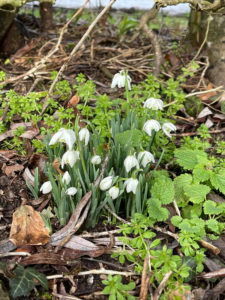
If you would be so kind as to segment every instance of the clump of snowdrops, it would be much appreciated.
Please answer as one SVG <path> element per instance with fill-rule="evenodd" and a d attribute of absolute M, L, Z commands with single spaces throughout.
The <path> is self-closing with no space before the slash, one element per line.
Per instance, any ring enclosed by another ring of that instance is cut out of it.
<path fill-rule="evenodd" d="M 49 180 L 43 183 L 40 188 L 40 192 L 44 194 L 52 193 L 55 202 L 54 209 L 55 214 L 61 225 L 65 225 L 77 204 L 88 191 L 92 189 L 92 194 L 91 205 L 87 222 L 91 226 L 95 225 L 106 205 L 118 214 L 121 214 L 127 217 L 132 217 L 136 213 L 142 213 L 146 211 L 148 198 L 150 198 L 151 174 L 159 165 L 163 157 L 164 149 L 157 149 L 158 157 L 156 158 L 153 149 L 156 149 L 157 143 L 157 138 L 164 136 L 163 138 L 171 139 L 171 133 L 177 129 L 174 124 L 163 119 L 161 114 L 164 104 L 162 100 L 150 96 L 143 104 L 143 118 L 138 117 L 132 109 L 128 110 L 124 116 L 116 115 L 110 122 L 112 136 L 109 139 L 107 144 L 102 147 L 99 132 L 95 130 L 87 119 L 86 127 L 80 128 L 78 118 L 73 129 L 62 128 L 52 136 L 45 137 L 44 141 L 49 158 L 49 163 L 46 164 L 46 174 Z M 125 88 L 127 96 L 127 101 L 129 101 L 128 91 L 131 90 L 131 79 L 126 71 L 122 71 L 113 77 L 111 88 Z M 101 165 L 107 152 L 109 155 L 109 161 L 99 187 L 94 187 L 94 182 L 100 173 Z M 61 168 L 60 172 L 54 168 L 52 162 L 56 159 L 60 164 Z"/>

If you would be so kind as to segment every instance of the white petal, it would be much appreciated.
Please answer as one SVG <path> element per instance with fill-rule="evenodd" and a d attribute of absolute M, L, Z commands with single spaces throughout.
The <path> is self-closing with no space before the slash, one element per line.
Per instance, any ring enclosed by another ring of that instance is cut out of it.
<path fill-rule="evenodd" d="M 110 197 L 114 200 L 115 199 L 119 196 L 119 188 L 115 186 L 114 186 L 110 188 L 108 192 L 109 192 Z"/>
<path fill-rule="evenodd" d="M 66 194 L 72 196 L 76 194 L 77 193 L 77 189 L 75 187 L 71 187 L 66 190 Z"/>
<path fill-rule="evenodd" d="M 47 181 L 43 183 L 40 189 L 40 191 L 44 194 L 46 194 L 52 191 L 52 186 L 50 181 Z"/>
<path fill-rule="evenodd" d="M 66 171 L 63 176 L 62 181 L 64 183 L 69 184 L 71 180 L 71 176 L 70 176 L 68 171 Z"/>
<path fill-rule="evenodd" d="M 107 190 L 111 187 L 113 178 L 113 176 L 110 176 L 106 177 L 101 181 L 99 186 L 102 191 L 106 191 Z"/>

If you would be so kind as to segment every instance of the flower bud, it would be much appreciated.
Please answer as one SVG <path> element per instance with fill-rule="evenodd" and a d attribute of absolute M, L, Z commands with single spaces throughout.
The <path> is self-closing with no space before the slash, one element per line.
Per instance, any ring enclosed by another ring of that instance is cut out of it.
<path fill-rule="evenodd" d="M 43 194 L 47 194 L 52 191 L 52 186 L 50 181 L 47 181 L 43 183 L 40 189 L 40 190 Z"/>
<path fill-rule="evenodd" d="M 104 191 L 108 190 L 111 186 L 112 185 L 113 177 L 114 176 L 110 176 L 106 177 L 103 179 L 102 180 L 100 183 L 100 185 L 99 185 L 101 190 Z"/>
<path fill-rule="evenodd" d="M 95 165 L 97 165 L 101 163 L 101 157 L 98 155 L 94 155 L 91 159 L 91 163 Z"/>
<path fill-rule="evenodd" d="M 63 176 L 62 181 L 64 183 L 69 184 L 71 180 L 71 176 L 70 176 L 68 171 L 66 171 Z"/>
<path fill-rule="evenodd" d="M 86 147 L 89 141 L 90 135 L 90 134 L 89 130 L 86 128 L 82 128 L 79 132 L 79 137 L 80 141 L 85 141 L 85 145 Z"/>

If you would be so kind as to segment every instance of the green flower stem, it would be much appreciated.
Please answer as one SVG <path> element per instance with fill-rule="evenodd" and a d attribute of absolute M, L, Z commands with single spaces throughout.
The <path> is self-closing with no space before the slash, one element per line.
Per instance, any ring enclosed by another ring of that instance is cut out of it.
<path fill-rule="evenodd" d="M 128 73 L 129 72 L 125 71 L 125 89 L 126 99 L 129 104 L 129 93 L 128 82 L 127 77 Z"/>
<path fill-rule="evenodd" d="M 153 129 L 152 138 L 147 148 L 148 151 L 150 151 L 154 141 L 156 135 L 156 131 L 154 130 Z"/>
<path fill-rule="evenodd" d="M 159 159 L 154 169 L 155 171 L 157 169 L 161 162 L 165 152 L 165 149 L 163 149 Z"/>

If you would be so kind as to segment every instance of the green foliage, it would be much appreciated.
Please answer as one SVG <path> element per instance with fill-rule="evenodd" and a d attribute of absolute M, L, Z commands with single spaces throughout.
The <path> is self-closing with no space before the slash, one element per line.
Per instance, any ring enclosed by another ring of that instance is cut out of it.
<path fill-rule="evenodd" d="M 175 153 L 174 153 L 177 160 L 178 164 L 186 170 L 193 170 L 196 165 L 199 164 L 204 164 L 208 162 L 207 158 L 207 154 L 204 152 L 199 150 L 181 149 L 176 149 Z"/>
<path fill-rule="evenodd" d="M 37 285 L 41 285 L 44 289 L 48 290 L 48 282 L 45 276 L 34 269 L 32 268 L 27 268 L 25 269 L 22 265 L 18 265 L 14 271 L 13 270 L 14 277 L 9 280 L 10 289 L 12 297 L 14 298 L 27 295 L 30 291 L 32 291 L 36 284 Z"/>
<path fill-rule="evenodd" d="M 135 128 L 134 129 L 128 130 L 125 131 L 121 133 L 117 133 L 115 136 L 115 141 L 123 146 L 128 145 L 126 146 L 134 147 L 138 147 L 140 144 L 142 139 L 143 133 L 139 130 Z"/>
<path fill-rule="evenodd" d="M 109 300 L 134 300 L 137 298 L 136 297 L 129 294 L 130 291 L 134 290 L 136 286 L 134 282 L 132 281 L 131 281 L 127 284 L 123 284 L 122 281 L 122 277 L 119 275 L 111 276 L 113 275 L 108 275 L 108 279 L 107 280 L 103 280 L 102 283 L 107 286 L 102 290 L 102 293 L 105 295 L 109 295 Z"/>

